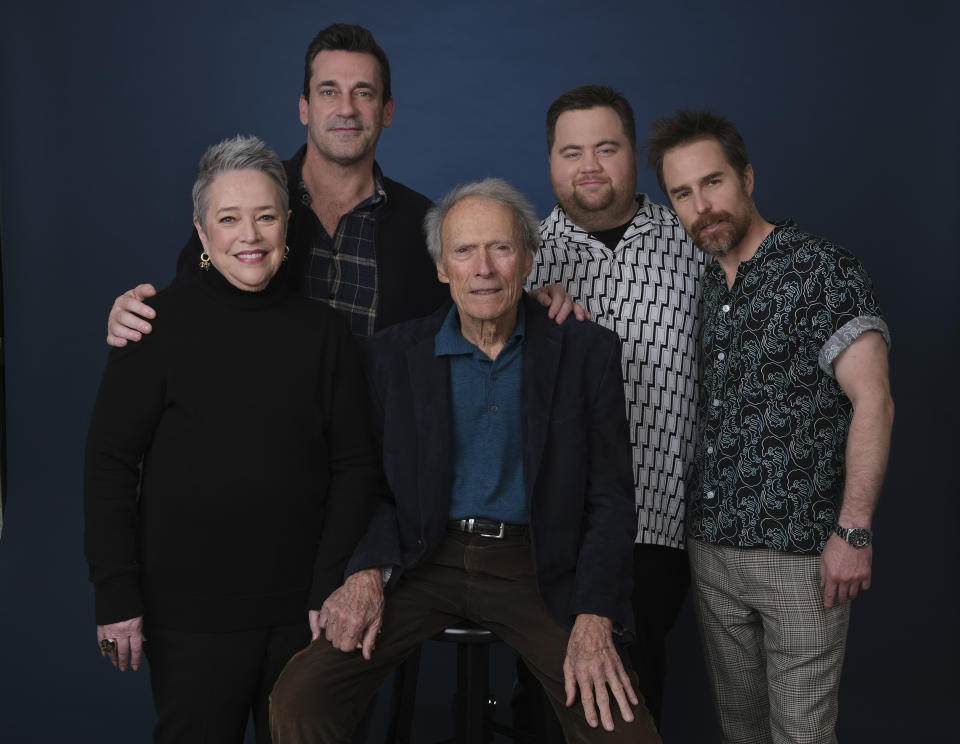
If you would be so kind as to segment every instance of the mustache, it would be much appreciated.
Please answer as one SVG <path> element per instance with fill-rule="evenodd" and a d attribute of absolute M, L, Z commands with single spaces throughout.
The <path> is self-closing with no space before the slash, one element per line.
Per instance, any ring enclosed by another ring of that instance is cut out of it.
<path fill-rule="evenodd" d="M 362 119 L 351 117 L 338 117 L 329 121 L 325 126 L 325 131 L 331 131 L 335 129 L 346 128 L 365 130 L 366 128 L 365 124 Z"/>
<path fill-rule="evenodd" d="M 733 220 L 729 212 L 723 211 L 714 212 L 710 211 L 697 218 L 693 224 L 691 232 L 695 235 L 708 226 L 719 221 L 724 221 L 731 224 Z"/>

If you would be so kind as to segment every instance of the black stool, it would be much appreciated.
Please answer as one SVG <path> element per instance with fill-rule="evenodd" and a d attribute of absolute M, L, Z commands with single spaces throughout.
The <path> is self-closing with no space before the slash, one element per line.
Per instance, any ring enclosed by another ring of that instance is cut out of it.
<path fill-rule="evenodd" d="M 493 632 L 466 621 L 450 627 L 434 636 L 431 640 L 457 643 L 457 684 L 455 698 L 455 735 L 440 744 L 486 744 L 492 740 L 494 733 L 499 733 L 521 742 L 527 741 L 526 737 L 493 719 L 493 712 L 496 702 L 489 691 L 489 644 L 500 640 Z M 410 744 L 420 657 L 420 647 L 396 669 L 386 744 Z"/>

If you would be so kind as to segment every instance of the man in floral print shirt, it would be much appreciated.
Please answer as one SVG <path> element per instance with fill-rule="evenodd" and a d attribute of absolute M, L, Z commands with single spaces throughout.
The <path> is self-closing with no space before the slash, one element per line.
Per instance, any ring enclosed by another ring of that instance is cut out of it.
<path fill-rule="evenodd" d="M 851 600 L 870 586 L 872 554 L 871 522 L 886 467 L 893 415 L 887 368 L 888 331 L 868 275 L 854 256 L 839 246 L 800 230 L 791 220 L 773 225 L 760 216 L 752 200 L 754 176 L 741 135 L 727 119 L 709 113 L 681 111 L 655 123 L 648 144 L 649 160 L 676 213 L 697 247 L 716 258 L 703 277 L 700 347 L 701 380 L 696 457 L 688 488 L 687 532 L 696 607 L 718 716 L 725 742 L 834 742 L 838 688 Z"/>

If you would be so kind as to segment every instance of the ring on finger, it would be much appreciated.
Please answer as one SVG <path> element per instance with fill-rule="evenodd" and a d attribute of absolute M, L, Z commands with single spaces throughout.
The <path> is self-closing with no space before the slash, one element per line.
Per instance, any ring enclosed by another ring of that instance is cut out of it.
<path fill-rule="evenodd" d="M 107 638 L 103 638 L 100 642 L 100 647 L 103 652 L 108 654 L 116 652 L 117 648 L 117 643 L 115 639 Z"/>

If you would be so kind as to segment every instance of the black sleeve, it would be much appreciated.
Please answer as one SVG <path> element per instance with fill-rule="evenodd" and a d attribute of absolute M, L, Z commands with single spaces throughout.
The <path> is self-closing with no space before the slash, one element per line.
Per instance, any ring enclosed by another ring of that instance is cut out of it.
<path fill-rule="evenodd" d="M 318 610 L 328 595 L 342 584 L 347 563 L 357 544 L 367 529 L 374 504 L 383 497 L 385 486 L 372 432 L 365 379 L 356 343 L 343 321 L 337 316 L 330 331 L 335 337 L 335 366 L 329 379 L 328 405 L 325 417 L 325 438 L 329 460 L 330 478 L 325 507 L 325 515 L 315 565 L 309 608 Z"/>
<path fill-rule="evenodd" d="M 110 351 L 94 408 L 86 444 L 84 480 L 84 547 L 95 592 L 96 622 L 101 625 L 130 619 L 143 614 L 143 605 L 139 590 L 138 489 L 140 481 L 140 462 L 149 445 L 162 413 L 165 388 L 165 374 L 158 356 L 159 340 L 154 333 L 140 342 Z"/>

